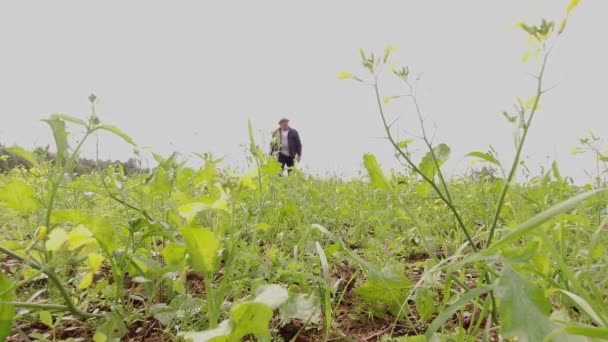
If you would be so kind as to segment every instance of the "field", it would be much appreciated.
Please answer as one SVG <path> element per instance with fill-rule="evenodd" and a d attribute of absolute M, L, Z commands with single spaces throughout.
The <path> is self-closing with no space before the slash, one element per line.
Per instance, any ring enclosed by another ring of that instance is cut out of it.
<path fill-rule="evenodd" d="M 0 340 L 17 341 L 331 341 L 608 341 L 608 220 L 605 172 L 608 158 L 595 137 L 581 140 L 579 151 L 597 155 L 597 177 L 590 184 L 576 185 L 559 171 L 559 164 L 519 182 L 517 176 L 521 169 L 521 154 L 545 89 L 542 82 L 551 47 L 565 28 L 565 18 L 558 26 L 544 20 L 539 26 L 520 25 L 533 43 L 527 58 L 539 63 L 535 92 L 529 99 L 517 101 L 513 111 L 502 113 L 515 130 L 516 158 L 505 167 L 492 151 L 468 154 L 485 167 L 465 175 L 444 175 L 442 166 L 450 156 L 450 146 L 432 141 L 415 94 L 418 77 L 409 67 L 394 67 L 389 61 L 392 47 L 377 55 L 360 50 L 365 77 L 343 72 L 338 77 L 369 85 L 390 147 L 404 168 L 386 175 L 373 155 L 361 156 L 367 175 L 359 179 L 318 178 L 296 170 L 289 176 L 280 174 L 280 165 L 257 146 L 250 124 L 249 172 L 236 173 L 208 154 L 200 154 L 204 166 L 194 169 L 176 154 L 168 156 L 152 155 L 158 166 L 151 170 L 141 169 L 134 158 L 128 165 L 100 163 L 84 168 L 80 153 L 91 137 L 101 133 L 119 135 L 127 145 L 136 145 L 125 131 L 99 121 L 95 111 L 96 97 L 91 95 L 92 112 L 87 120 L 56 113 L 46 119 L 55 142 L 54 152 L 7 147 L 0 158 L 0 310 Z M 384 108 L 405 97 L 420 120 L 419 139 L 396 141 Z M 409 95 L 387 96 L 380 92 L 381 73 L 389 70 L 409 91 Z M 411 152 L 414 144 L 426 151 L 422 156 Z M 578 4 L 573 0 L 565 17 Z"/>

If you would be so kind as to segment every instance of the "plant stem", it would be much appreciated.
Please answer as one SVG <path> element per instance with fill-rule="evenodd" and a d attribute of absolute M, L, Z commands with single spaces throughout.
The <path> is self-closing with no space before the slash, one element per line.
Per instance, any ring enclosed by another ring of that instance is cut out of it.
<path fill-rule="evenodd" d="M 15 307 L 24 308 L 28 308 L 46 310 L 47 310 L 70 311 L 69 307 L 65 305 L 45 304 L 39 303 L 17 302 L 0 302 L 0 304 L 5 305 L 11 305 Z"/>
<path fill-rule="evenodd" d="M 516 173 L 517 167 L 519 163 L 524 144 L 532 121 L 537 111 L 540 99 L 543 93 L 542 87 L 542 83 L 547 63 L 551 50 L 548 50 L 544 56 L 540 72 L 537 78 L 537 87 L 535 100 L 528 119 L 524 124 L 522 137 L 517 143 L 517 149 L 515 157 L 509 173 L 500 195 L 498 203 L 492 221 L 486 245 L 486 248 L 490 246 L 496 230 L 498 221 L 505 201 L 505 199 L 511 183 Z"/>
<path fill-rule="evenodd" d="M 474 252 L 477 252 L 477 248 L 460 215 L 451 201 L 447 198 L 445 196 L 438 187 L 436 183 L 422 172 L 413 162 L 406 153 L 402 150 L 394 139 L 390 130 L 390 126 L 387 123 L 379 91 L 377 77 L 373 85 L 380 114 L 389 142 L 390 142 L 401 156 L 405 159 L 409 166 L 427 182 L 435 190 L 442 201 L 450 208 L 456 219 L 460 228 L 466 236 L 466 238 Z"/>
<path fill-rule="evenodd" d="M 74 314 L 85 319 L 96 318 L 101 318 L 105 315 L 97 314 L 90 314 L 86 312 L 82 311 L 75 306 L 71 299 L 70 294 L 63 285 L 61 281 L 54 272 L 49 270 L 45 270 L 40 264 L 36 262 L 31 260 L 27 260 L 23 257 L 8 249 L 0 245 L 0 252 L 4 253 L 12 258 L 20 261 L 35 269 L 41 271 L 48 276 L 49 279 L 56 285 L 60 292 L 67 305 L 67 309 Z"/>

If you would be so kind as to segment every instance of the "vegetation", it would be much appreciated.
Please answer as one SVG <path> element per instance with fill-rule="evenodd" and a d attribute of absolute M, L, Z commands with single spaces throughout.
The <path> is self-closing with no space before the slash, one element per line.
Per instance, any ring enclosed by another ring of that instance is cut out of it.
<path fill-rule="evenodd" d="M 406 95 L 383 97 L 380 88 L 382 72 L 388 69 L 391 47 L 380 57 L 360 51 L 367 78 L 344 72 L 340 75 L 371 86 L 388 140 L 405 169 L 386 176 L 373 155 L 362 156 L 368 178 L 351 180 L 315 178 L 298 171 L 282 178 L 279 164 L 258 148 L 249 126 L 251 171 L 242 175 L 219 166 L 220 162 L 205 154 L 202 168 L 191 168 L 175 154 L 165 158 L 154 154 L 158 168 L 127 173 L 122 164 L 98 164 L 84 172 L 74 172 L 82 162 L 78 155 L 90 136 L 104 131 L 116 135 L 135 146 L 131 138 L 116 127 L 102 124 L 95 113 L 96 98 L 91 97 L 91 115 L 87 120 L 56 114 L 47 119 L 55 141 L 55 154 L 33 153 L 17 147 L 5 148 L 10 168 L 0 176 L 0 266 L 0 339 L 54 341 L 66 340 L 107 341 L 126 340 L 259 341 L 497 341 L 501 339 L 525 341 L 583 341 L 608 339 L 608 266 L 605 260 L 608 233 L 606 182 L 602 177 L 606 159 L 598 138 L 582 140 L 578 152 L 593 152 L 598 158 L 596 182 L 580 187 L 561 175 L 557 164 L 522 183 L 515 182 L 525 141 L 545 90 L 541 85 L 552 46 L 565 28 L 567 16 L 579 1 L 573 1 L 559 27 L 545 20 L 538 26 L 521 24 L 534 43 L 529 59 L 538 56 L 537 92 L 528 100 L 518 100 L 514 112 L 503 113 L 516 129 L 516 155 L 509 167 L 502 166 L 494 152 L 472 152 L 469 156 L 487 165 L 471 175 L 448 177 L 440 169 L 451 153 L 448 144 L 436 144 L 429 133 L 415 91 L 418 80 L 407 66 L 391 70 L 405 85 Z M 402 97 L 409 99 L 420 122 L 420 140 L 396 141 L 385 109 L 392 101 Z M 428 150 L 419 161 L 410 148 L 417 142 Z M 67 126 L 82 132 L 76 145 L 68 139 Z"/>

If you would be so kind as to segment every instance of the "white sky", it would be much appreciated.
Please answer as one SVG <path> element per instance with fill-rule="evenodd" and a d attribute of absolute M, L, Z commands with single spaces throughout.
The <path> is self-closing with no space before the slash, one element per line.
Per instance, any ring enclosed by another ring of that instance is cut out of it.
<path fill-rule="evenodd" d="M 141 146 L 151 146 L 155 152 L 166 155 L 175 150 L 182 152 L 210 152 L 227 158 L 229 164 L 245 168 L 243 146 L 247 141 L 247 119 L 251 119 L 257 132 L 270 132 L 280 116 L 286 115 L 302 135 L 304 166 L 314 173 L 354 175 L 362 169 L 362 153 L 374 153 L 385 168 L 396 166 L 391 148 L 385 140 L 371 89 L 348 81 L 338 81 L 336 77 L 341 70 L 362 74 L 358 53 L 360 47 L 381 52 L 388 43 L 400 47 L 392 61 L 426 73 L 419 92 L 423 109 L 436 123 L 435 140 L 452 146 L 452 161 L 446 166 L 461 170 L 470 164 L 461 157 L 473 150 L 484 151 L 493 144 L 505 164 L 511 160 L 513 148 L 512 128 L 500 114 L 501 110 L 510 107 L 516 97 L 531 97 L 535 81 L 526 74 L 536 71 L 536 63 L 522 64 L 520 60 L 527 47 L 524 34 L 510 29 L 519 19 L 537 23 L 541 17 L 560 21 L 569 0 L 453 1 L 275 1 L 77 1 L 1 2 L 0 7 L 0 142 L 28 147 L 50 143 L 51 133 L 41 120 L 53 112 L 88 117 L 88 95 L 93 91 L 101 100 L 98 109 L 102 122 L 119 126 Z M 524 152 L 531 167 L 548 164 L 557 157 L 563 173 L 585 180 L 583 169 L 593 170 L 593 159 L 570 155 L 571 148 L 590 128 L 605 138 L 608 134 L 607 104 L 608 52 L 606 45 L 608 1 L 586 0 L 573 12 L 567 31 L 556 48 L 548 69 L 547 84 L 558 87 L 547 94 Z M 100 140 L 101 157 L 124 160 L 132 155 L 132 149 L 117 139 L 104 134 Z M 413 108 L 397 104 L 390 106 L 391 116 L 402 115 L 398 127 L 417 133 Z M 402 92 L 389 81 L 386 96 Z M 94 141 L 86 149 L 87 156 L 94 156 Z"/>

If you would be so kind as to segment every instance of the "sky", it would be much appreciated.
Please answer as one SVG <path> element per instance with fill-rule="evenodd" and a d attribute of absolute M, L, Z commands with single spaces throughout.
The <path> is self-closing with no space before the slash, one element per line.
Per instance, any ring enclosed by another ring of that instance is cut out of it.
<path fill-rule="evenodd" d="M 517 97 L 528 98 L 534 95 L 534 79 L 530 77 L 540 66 L 535 62 L 522 63 L 521 57 L 528 48 L 525 33 L 513 28 L 519 20 L 537 24 L 542 17 L 560 22 L 570 0 L 370 1 L 344 0 L 322 1 L 145 1 L 75 1 L 4 2 L 0 3 L 0 143 L 28 148 L 51 143 L 52 135 L 42 119 L 55 112 L 86 118 L 90 114 L 89 93 L 98 95 L 97 112 L 103 123 L 116 125 L 132 137 L 140 147 L 166 156 L 175 150 L 195 162 L 192 152 L 210 152 L 226 159 L 226 165 L 246 169 L 245 147 L 248 141 L 247 124 L 250 119 L 258 142 L 265 146 L 280 117 L 286 116 L 300 133 L 303 144 L 302 168 L 313 174 L 355 176 L 362 172 L 362 154 L 374 153 L 385 169 L 401 169 L 385 136 L 372 89 L 355 82 L 336 79 L 341 70 L 364 76 L 358 50 L 382 52 L 388 43 L 399 48 L 390 59 L 397 65 L 407 65 L 415 73 L 424 72 L 417 94 L 435 143 L 448 143 L 453 153 L 445 169 L 453 174 L 471 168 L 471 159 L 463 157 L 470 151 L 485 151 L 492 145 L 505 165 L 510 163 L 514 154 L 513 128 L 499 113 L 511 107 Z M 584 170 L 593 171 L 595 164 L 592 155 L 571 155 L 571 149 L 591 128 L 599 136 L 608 137 L 608 115 L 605 102 L 608 76 L 608 48 L 601 40 L 608 32 L 608 1 L 584 0 L 571 14 L 567 30 L 555 47 L 547 69 L 546 85 L 553 88 L 544 98 L 524 150 L 524 158 L 533 172 L 557 159 L 563 174 L 586 182 Z M 133 155 L 133 148 L 111 135 L 101 134 L 84 148 L 84 156 L 94 157 L 98 145 L 100 157 L 125 160 Z M 386 106 L 389 117 L 397 120 L 397 135 L 419 134 L 414 108 L 405 99 Z M 381 85 L 386 97 L 405 92 L 387 73 Z M 422 150 L 415 150 L 415 159 L 422 157 Z"/>

